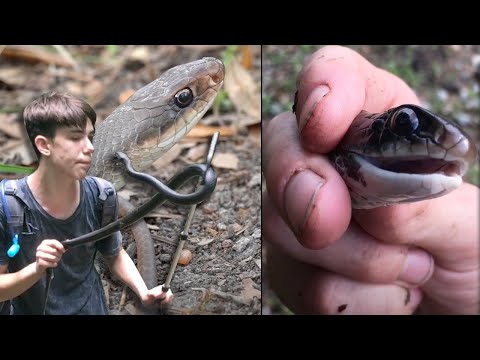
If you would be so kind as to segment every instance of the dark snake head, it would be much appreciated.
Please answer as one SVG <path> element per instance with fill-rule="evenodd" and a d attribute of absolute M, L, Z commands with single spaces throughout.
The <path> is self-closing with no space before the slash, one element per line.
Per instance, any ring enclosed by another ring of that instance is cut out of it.
<path fill-rule="evenodd" d="M 419 106 L 407 104 L 396 107 L 380 114 L 372 114 L 364 111 L 357 116 L 336 150 L 331 155 L 332 162 L 345 181 L 352 196 L 352 206 L 358 208 L 367 208 L 404 202 L 410 202 L 433 198 L 444 195 L 458 187 L 462 182 L 462 177 L 477 158 L 477 150 L 474 141 L 457 125 Z"/>

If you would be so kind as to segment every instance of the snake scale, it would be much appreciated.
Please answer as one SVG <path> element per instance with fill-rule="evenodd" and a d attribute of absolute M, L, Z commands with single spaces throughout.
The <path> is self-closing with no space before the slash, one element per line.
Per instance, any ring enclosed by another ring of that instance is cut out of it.
<path fill-rule="evenodd" d="M 129 179 L 124 164 L 115 157 L 116 152 L 126 153 L 136 171 L 146 170 L 151 164 L 165 153 L 193 128 L 212 105 L 224 80 L 225 68 L 220 60 L 210 57 L 206 57 L 199 60 L 173 67 L 163 73 L 157 79 L 135 92 L 130 98 L 117 108 L 103 121 L 96 126 L 93 142 L 94 150 L 91 167 L 87 175 L 101 177 L 113 183 L 116 190 L 120 190 Z M 148 287 L 158 286 L 156 274 L 154 246 L 148 228 L 142 219 L 134 224 L 132 229 L 137 246 L 137 266 Z M 131 207 L 125 211 L 131 213 Z M 119 202 L 125 206 L 124 201 Z"/>

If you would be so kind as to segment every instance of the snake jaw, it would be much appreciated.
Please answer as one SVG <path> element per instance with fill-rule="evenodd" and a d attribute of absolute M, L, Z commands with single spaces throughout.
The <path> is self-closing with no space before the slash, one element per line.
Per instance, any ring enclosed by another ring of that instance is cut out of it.
<path fill-rule="evenodd" d="M 376 166 L 361 156 L 353 154 L 351 158 L 357 165 L 356 176 L 352 177 L 344 178 L 352 196 L 352 207 L 364 209 L 401 203 L 417 201 L 439 197 L 444 195 L 454 190 L 460 186 L 462 182 L 462 178 L 459 174 L 449 175 L 441 171 L 432 173 L 409 173 L 389 171 Z"/>
<path fill-rule="evenodd" d="M 376 167 L 380 169 L 396 173 L 415 174 L 429 175 L 436 173 L 448 176 L 463 176 L 467 171 L 469 163 L 461 159 L 456 159 L 450 160 L 425 157 L 417 156 L 419 157 L 383 157 L 385 158 L 367 156 L 360 154 L 356 154 L 357 156 L 362 158 Z"/>

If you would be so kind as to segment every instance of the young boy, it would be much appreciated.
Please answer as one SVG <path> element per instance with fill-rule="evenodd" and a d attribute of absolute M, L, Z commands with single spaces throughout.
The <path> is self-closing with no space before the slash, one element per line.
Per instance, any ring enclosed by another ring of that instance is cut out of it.
<path fill-rule="evenodd" d="M 86 175 L 91 165 L 91 159 L 94 149 L 92 145 L 96 113 L 86 102 L 69 94 L 46 93 L 25 108 L 23 115 L 26 130 L 39 159 L 39 166 L 35 172 L 19 181 L 19 187 L 27 197 L 27 208 L 24 220 L 32 234 L 22 236 L 19 253 L 11 258 L 7 256 L 7 251 L 13 242 L 6 225 L 6 219 L 0 197 L 0 303 L 12 299 L 13 314 L 42 314 L 46 288 L 46 270 L 53 267 L 54 277 L 51 282 L 45 314 L 108 314 L 105 295 L 100 277 L 95 268 L 94 261 L 97 249 L 104 256 L 111 272 L 132 289 L 145 305 L 169 303 L 173 296 L 170 290 L 166 295 L 160 286 L 148 290 L 135 265 L 123 248 L 121 233 L 117 232 L 103 240 L 65 249 L 60 241 L 88 233 L 101 227 L 102 214 L 98 198 L 99 190 L 94 180 Z"/>

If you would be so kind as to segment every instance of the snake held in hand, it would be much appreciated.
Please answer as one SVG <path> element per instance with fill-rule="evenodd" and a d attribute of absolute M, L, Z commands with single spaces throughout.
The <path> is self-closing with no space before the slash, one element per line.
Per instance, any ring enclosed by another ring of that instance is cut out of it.
<path fill-rule="evenodd" d="M 350 192 L 353 208 L 365 209 L 400 203 L 405 203 L 430 199 L 445 195 L 461 185 L 462 177 L 477 158 L 477 150 L 474 141 L 457 125 L 419 106 L 406 104 L 391 109 L 383 113 L 373 114 L 363 111 L 357 116 L 339 144 L 329 155 L 331 162 L 344 180 Z"/>

